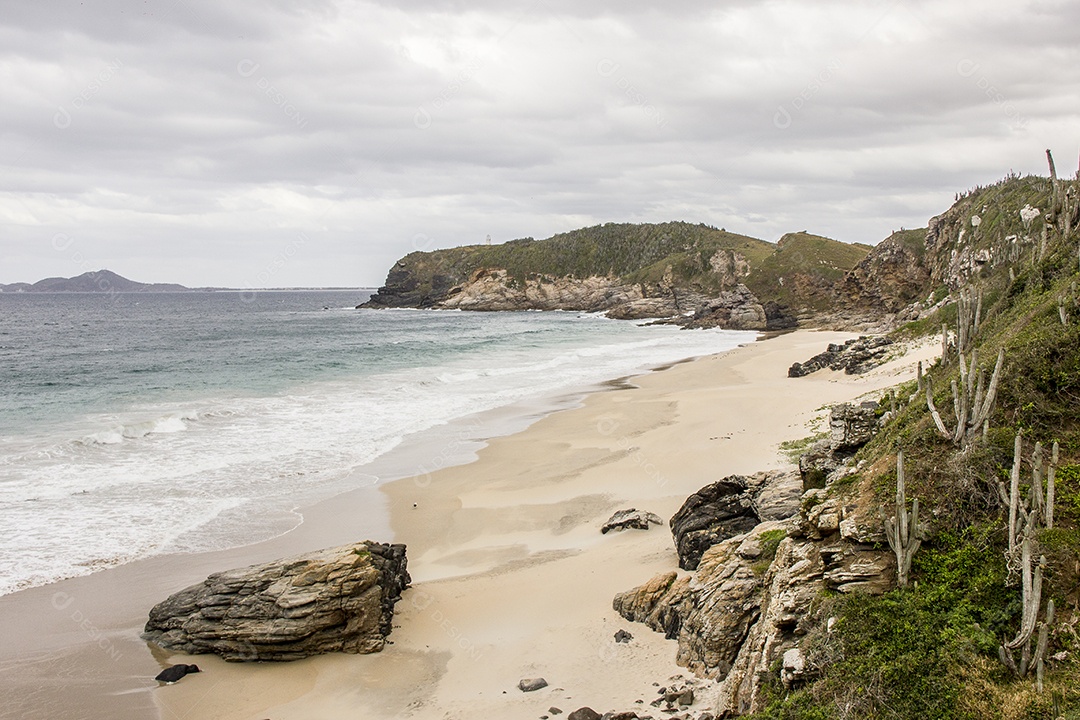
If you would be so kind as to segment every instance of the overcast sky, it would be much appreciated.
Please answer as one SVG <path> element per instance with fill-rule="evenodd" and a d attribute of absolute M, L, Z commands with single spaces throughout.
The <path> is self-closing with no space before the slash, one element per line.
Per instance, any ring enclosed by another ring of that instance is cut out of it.
<path fill-rule="evenodd" d="M 411 0 L 364 2 L 341 0 L 4 0 L 0 25 L 0 282 L 31 281 L 106 267 L 138 281 L 238 287 L 380 285 L 394 260 L 412 250 L 550 234 L 604 222 L 698 221 L 768 240 L 802 229 L 850 242 L 876 243 L 900 227 L 918 227 L 951 204 L 956 191 L 997 180 L 1010 171 L 1046 174 L 1043 149 L 1054 148 L 1061 172 L 1073 173 L 1080 144 L 1080 4 L 1072 0 L 867 0 L 860 2 L 641 0 Z"/>

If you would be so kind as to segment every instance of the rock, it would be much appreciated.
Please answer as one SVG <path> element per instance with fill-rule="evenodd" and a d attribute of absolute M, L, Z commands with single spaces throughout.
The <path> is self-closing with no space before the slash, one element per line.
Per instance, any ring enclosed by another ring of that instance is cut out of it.
<path fill-rule="evenodd" d="M 687 688 L 678 696 L 677 701 L 680 706 L 691 706 L 694 702 L 694 692 L 692 688 Z"/>
<path fill-rule="evenodd" d="M 780 675 L 781 682 L 786 690 L 791 691 L 804 675 L 807 664 L 806 659 L 801 649 L 796 647 L 786 650 L 783 654 Z"/>
<path fill-rule="evenodd" d="M 577 709 L 569 714 L 568 713 L 567 720 L 600 720 L 601 715 L 588 706 Z"/>
<path fill-rule="evenodd" d="M 717 297 L 706 302 L 697 309 L 692 317 L 682 324 L 688 328 L 720 328 L 740 330 L 767 330 L 768 320 L 764 307 L 747 287 L 740 283 L 733 290 L 724 292 Z"/>
<path fill-rule="evenodd" d="M 368 541 L 319 551 L 269 563 L 213 574 L 203 582 L 176 593 L 151 609 L 143 638 L 159 645 L 190 654 L 213 653 L 231 661 L 287 661 L 329 652 L 366 653 L 381 651 L 391 630 L 394 605 L 409 582 L 405 546 L 382 544 Z"/>
<path fill-rule="evenodd" d="M 563 711 L 560 708 L 553 706 L 549 708 L 548 712 L 552 715 L 557 715 L 562 714 Z"/>
<path fill-rule="evenodd" d="M 518 282 L 503 268 L 482 268 L 475 271 L 465 283 L 449 289 L 445 298 L 435 303 L 435 308 L 491 311 L 500 310 L 553 310 L 600 311 L 642 299 L 641 289 L 636 285 L 623 285 L 614 277 L 593 276 L 582 278 L 537 275 Z"/>
<path fill-rule="evenodd" d="M 842 370 L 847 374 L 861 374 L 886 361 L 888 348 L 893 342 L 885 337 L 862 336 L 848 341 L 843 344 L 829 344 L 824 352 L 816 355 L 804 363 L 795 362 L 789 369 L 788 377 L 796 378 L 805 376 L 827 367 L 837 371 Z"/>
<path fill-rule="evenodd" d="M 531 678 L 519 680 L 518 687 L 522 692 L 533 692 L 548 686 L 547 681 L 541 677 L 539 678 Z"/>
<path fill-rule="evenodd" d="M 633 640 L 633 635 L 624 629 L 620 629 L 614 634 L 614 638 L 615 642 L 620 643 L 628 643 L 632 638 Z"/>
<path fill-rule="evenodd" d="M 605 534 L 611 530 L 621 530 L 629 528 L 635 529 L 648 530 L 651 524 L 663 525 L 663 520 L 657 515 L 651 512 L 639 511 L 631 507 L 631 509 L 616 511 L 604 524 L 600 531 Z"/>
<path fill-rule="evenodd" d="M 650 297 L 631 301 L 617 306 L 607 311 L 606 316 L 613 319 L 628 320 L 675 317 L 680 311 L 673 298 L 669 297 L 655 298 Z"/>
<path fill-rule="evenodd" d="M 761 521 L 774 521 L 787 519 L 798 514 L 803 490 L 803 482 L 799 473 L 793 470 L 780 470 L 754 474 L 748 480 L 748 488 L 752 493 L 752 506 L 755 513 Z"/>
<path fill-rule="evenodd" d="M 824 488 L 843 469 L 849 465 L 856 452 L 874 437 L 880 426 L 877 414 L 877 403 L 869 402 L 856 405 L 848 403 L 835 405 L 830 409 L 829 424 L 829 438 L 815 443 L 799 458 L 799 469 L 804 490 Z"/>
<path fill-rule="evenodd" d="M 671 519 L 670 523 L 679 557 L 679 567 L 689 570 L 696 569 L 703 553 L 710 547 L 728 538 L 746 532 L 758 524 L 758 518 L 753 506 L 753 495 L 748 491 L 749 485 L 745 476 L 732 475 L 703 488 L 689 497 Z"/>
<path fill-rule="evenodd" d="M 877 403 L 869 402 L 858 406 L 848 403 L 840 404 L 832 407 L 830 413 L 829 428 L 830 436 L 829 441 L 832 451 L 855 450 L 866 444 L 874 435 L 878 428 L 878 419 L 876 413 Z"/>
<path fill-rule="evenodd" d="M 161 671 L 155 678 L 156 681 L 167 683 L 175 683 L 188 674 L 197 673 L 201 671 L 196 664 L 175 664 Z"/>
<path fill-rule="evenodd" d="M 615 596 L 613 600 L 613 609 L 628 620 L 643 623 L 655 631 L 662 632 L 668 640 L 677 638 L 681 629 L 682 615 L 681 603 L 688 597 L 689 578 L 678 578 L 676 571 L 655 576 L 646 584 Z"/>

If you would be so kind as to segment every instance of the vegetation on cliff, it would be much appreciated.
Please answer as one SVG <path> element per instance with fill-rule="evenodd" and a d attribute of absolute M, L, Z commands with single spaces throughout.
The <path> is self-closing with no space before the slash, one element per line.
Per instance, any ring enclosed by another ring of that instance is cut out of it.
<path fill-rule="evenodd" d="M 927 369 L 926 377 L 941 415 L 953 415 L 952 382 L 965 383 L 960 366 L 977 352 L 976 367 L 987 381 L 1001 349 L 1005 358 L 997 393 L 985 429 L 961 447 L 939 433 L 922 388 L 913 382 L 898 389 L 898 412 L 858 454 L 859 472 L 829 487 L 828 492 L 842 501 L 871 497 L 883 508 L 891 506 L 896 486 L 896 452 L 904 451 L 908 499 L 918 498 L 929 530 L 913 560 L 910 585 L 879 596 L 825 594 L 816 607 L 820 628 L 805 639 L 804 647 L 816 670 L 801 687 L 786 691 L 778 681 L 770 681 L 771 704 L 758 718 L 818 719 L 835 718 L 1080 718 L 1080 633 L 1080 316 L 1077 301 L 1080 181 L 1062 182 L 1055 189 L 1047 178 L 1010 176 L 998 184 L 963 194 L 949 211 L 931 221 L 925 244 L 926 293 L 932 303 L 962 290 L 982 299 L 977 329 L 967 313 L 972 338 L 968 348 L 958 347 L 957 324 L 965 319 L 956 302 L 940 302 L 929 316 L 897 331 L 907 337 L 940 332 L 943 322 L 950 330 L 944 359 Z M 1052 521 L 1034 532 L 1028 561 L 1009 543 L 1009 507 L 1003 491 L 1014 471 L 1014 442 L 1020 434 L 1019 493 L 1036 503 L 1035 444 L 1060 447 Z M 1008 642 L 1019 634 L 1029 601 L 1034 612 L 1030 668 L 1015 669 L 1006 661 Z M 1035 678 L 1038 632 L 1046 633 L 1045 677 Z M 1041 584 L 1041 598 L 1025 589 L 1033 566 Z"/>
<path fill-rule="evenodd" d="M 507 283 L 520 285 L 533 278 L 575 278 L 604 277 L 619 285 L 639 287 L 645 297 L 692 295 L 711 298 L 745 280 L 762 303 L 772 301 L 797 308 L 821 309 L 827 305 L 832 285 L 867 254 L 869 246 L 851 245 L 803 232 L 786 235 L 778 245 L 702 224 L 672 222 L 660 224 L 605 224 L 562 233 L 540 241 L 529 238 L 493 245 L 476 245 L 405 255 L 389 272 L 386 283 L 370 301 L 368 307 L 436 307 L 480 271 L 506 270 Z"/>

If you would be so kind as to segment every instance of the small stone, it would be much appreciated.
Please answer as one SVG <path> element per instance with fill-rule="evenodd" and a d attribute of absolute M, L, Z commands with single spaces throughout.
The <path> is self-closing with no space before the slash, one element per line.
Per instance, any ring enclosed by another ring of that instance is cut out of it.
<path fill-rule="evenodd" d="M 567 716 L 567 720 L 600 720 L 601 715 L 591 708 L 586 706 L 578 709 L 572 712 Z"/>
<path fill-rule="evenodd" d="M 543 677 L 539 678 L 529 678 L 520 680 L 517 687 L 523 692 L 532 692 L 547 687 L 548 683 Z"/>
<path fill-rule="evenodd" d="M 563 711 L 560 708 L 553 706 L 549 708 L 548 712 L 552 715 L 557 715 L 562 714 Z"/>
<path fill-rule="evenodd" d="M 625 643 L 629 642 L 633 638 L 632 634 L 622 628 L 614 634 L 614 638 L 617 643 Z"/>
<path fill-rule="evenodd" d="M 679 705 L 684 706 L 691 706 L 694 702 L 694 693 L 692 688 L 687 688 L 679 695 L 678 700 Z"/>
<path fill-rule="evenodd" d="M 198 666 L 193 664 L 175 664 L 161 671 L 155 678 L 157 681 L 171 684 L 177 682 L 188 674 L 201 672 Z"/>

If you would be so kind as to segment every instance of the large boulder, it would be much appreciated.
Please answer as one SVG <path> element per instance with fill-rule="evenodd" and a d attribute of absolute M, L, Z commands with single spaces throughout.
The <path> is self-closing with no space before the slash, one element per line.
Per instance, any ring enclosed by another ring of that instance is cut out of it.
<path fill-rule="evenodd" d="M 202 582 L 175 593 L 151 610 L 143 637 L 161 646 L 189 654 L 212 653 L 231 661 L 287 661 L 329 652 L 366 653 L 381 651 L 391 630 L 394 605 L 409 582 L 405 545 L 382 544 L 369 541 L 323 550 L 282 560 L 214 574 Z"/>
<path fill-rule="evenodd" d="M 763 521 L 783 520 L 798 514 L 802 485 L 798 472 L 788 470 L 757 473 L 752 476 L 729 476 L 703 488 L 689 497 L 671 519 L 670 524 L 679 556 L 681 569 L 695 570 L 703 553 L 710 547 L 731 537 L 747 532 Z"/>
<path fill-rule="evenodd" d="M 738 330 L 765 330 L 768 326 L 768 318 L 765 308 L 745 285 L 739 283 L 733 290 L 727 291 L 701 305 L 695 312 L 692 318 L 685 323 L 686 328 L 720 328 Z"/>
<path fill-rule="evenodd" d="M 759 523 L 748 481 L 744 476 L 732 475 L 706 486 L 689 497 L 670 520 L 670 525 L 679 557 L 679 567 L 688 570 L 696 569 L 703 553 L 709 548 L 726 539 L 749 531 Z"/>

